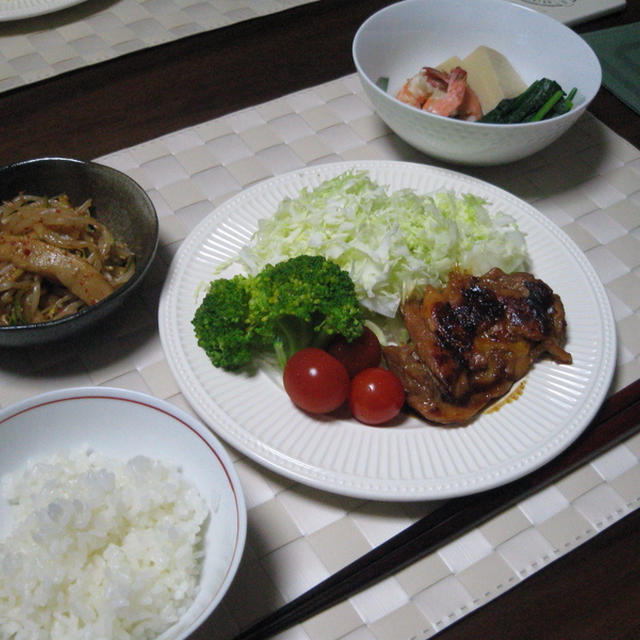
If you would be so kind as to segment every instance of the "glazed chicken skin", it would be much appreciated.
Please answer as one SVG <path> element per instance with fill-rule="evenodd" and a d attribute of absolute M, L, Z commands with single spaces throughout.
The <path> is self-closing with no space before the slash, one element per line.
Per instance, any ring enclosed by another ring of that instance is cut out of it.
<path fill-rule="evenodd" d="M 428 287 L 422 299 L 409 300 L 402 307 L 403 319 L 411 339 L 407 345 L 384 347 L 384 354 L 388 366 L 401 380 L 405 388 L 408 404 L 430 421 L 446 424 L 467 422 L 491 401 L 507 393 L 513 384 L 527 373 L 538 358 L 546 353 L 558 363 L 571 364 L 571 356 L 563 347 L 566 335 L 566 319 L 561 299 L 544 282 L 525 272 L 507 274 L 496 267 L 481 276 L 473 276 L 458 270 L 453 270 L 444 289 Z"/>

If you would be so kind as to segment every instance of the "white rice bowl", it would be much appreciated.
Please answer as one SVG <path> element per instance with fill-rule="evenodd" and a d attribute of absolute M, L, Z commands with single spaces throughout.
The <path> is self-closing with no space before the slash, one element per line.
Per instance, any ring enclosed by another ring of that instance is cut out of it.
<path fill-rule="evenodd" d="M 140 393 L 96 387 L 53 392 L 21 402 L 0 412 L 0 470 L 2 495 L 0 505 L 0 638 L 11 640 L 56 640 L 183 639 L 200 626 L 221 600 L 238 568 L 246 536 L 246 510 L 235 470 L 221 444 L 202 424 L 172 405 Z"/>

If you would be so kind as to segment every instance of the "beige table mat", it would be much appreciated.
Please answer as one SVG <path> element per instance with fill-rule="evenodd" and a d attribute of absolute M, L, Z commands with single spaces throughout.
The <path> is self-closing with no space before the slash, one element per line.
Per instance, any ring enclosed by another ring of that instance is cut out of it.
<path fill-rule="evenodd" d="M 0 92 L 5 91 L 125 54 L 245 20 L 274 13 L 296 6 L 311 3 L 317 0 L 36 0 L 0 0 Z M 624 8 L 626 0 L 514 0 L 526 7 L 540 11 L 569 26 Z M 16 20 L 12 18 L 49 7 L 75 2 L 79 3 L 55 12 Z"/>
<path fill-rule="evenodd" d="M 148 392 L 190 411 L 166 362 L 157 331 L 157 300 L 169 262 L 185 236 L 220 203 L 252 183 L 307 165 L 354 159 L 391 159 L 431 163 L 391 133 L 373 112 L 353 75 L 198 125 L 98 159 L 129 174 L 149 191 L 160 216 L 161 248 L 153 270 L 138 299 L 115 315 L 96 341 L 91 334 L 69 344 L 19 351 L 17 357 L 3 357 L 0 369 L 0 406 L 44 391 L 72 385 L 103 385 Z M 279 636 L 280 640 L 422 640 L 433 635 L 599 533 L 640 506 L 640 434 L 557 483 L 442 548 L 415 565 Z M 614 310 L 619 340 L 617 369 L 612 390 L 620 389 L 640 376 L 640 152 L 587 113 L 567 136 L 533 158 L 503 167 L 461 170 L 493 183 L 530 202 L 567 232 L 582 248 L 605 285 Z M 427 503 L 382 503 L 335 496 L 303 486 L 264 469 L 232 450 L 247 501 L 249 525 L 247 546 L 238 576 L 215 616 L 217 640 L 230 639 L 237 631 L 284 604 L 431 511 L 436 505 Z"/>
<path fill-rule="evenodd" d="M 12 5 L 21 10 L 31 2 L 37 7 L 56 0 L 1 0 L 0 9 L 0 91 L 4 91 L 136 51 L 206 31 L 212 30 L 245 20 L 274 13 L 316 0 L 88 0 L 54 13 L 14 21 L 2 22 L 3 17 L 10 14 Z"/>

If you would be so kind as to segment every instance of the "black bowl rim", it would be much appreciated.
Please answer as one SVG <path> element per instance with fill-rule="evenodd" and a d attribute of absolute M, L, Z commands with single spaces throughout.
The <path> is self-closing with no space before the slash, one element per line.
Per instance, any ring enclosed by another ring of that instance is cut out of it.
<path fill-rule="evenodd" d="M 159 242 L 159 223 L 156 209 L 147 192 L 131 177 L 119 170 L 104 164 L 67 157 L 47 156 L 9 163 L 0 167 L 0 173 L 10 169 L 27 165 L 54 161 L 71 163 L 89 167 L 97 167 L 101 171 L 111 172 L 117 175 L 137 188 L 147 202 L 153 214 L 153 245 L 146 261 L 139 270 L 136 263 L 136 269 L 132 278 L 111 294 L 94 305 L 86 307 L 71 315 L 51 321 L 16 325 L 0 326 L 0 334 L 25 333 L 53 329 L 71 323 L 108 305 L 114 305 L 118 299 L 122 297 L 137 286 L 147 273 L 155 257 Z"/>

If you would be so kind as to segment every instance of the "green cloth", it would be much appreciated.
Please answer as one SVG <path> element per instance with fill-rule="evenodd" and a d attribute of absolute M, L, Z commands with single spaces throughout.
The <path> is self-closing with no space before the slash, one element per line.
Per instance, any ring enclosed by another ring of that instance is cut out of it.
<path fill-rule="evenodd" d="M 602 66 L 603 78 L 603 85 L 635 111 L 640 114 L 640 22 L 625 25 L 582 34 L 582 36 L 595 52 Z"/>

